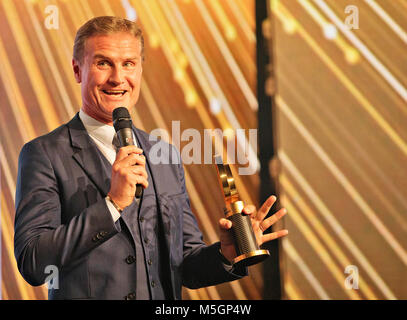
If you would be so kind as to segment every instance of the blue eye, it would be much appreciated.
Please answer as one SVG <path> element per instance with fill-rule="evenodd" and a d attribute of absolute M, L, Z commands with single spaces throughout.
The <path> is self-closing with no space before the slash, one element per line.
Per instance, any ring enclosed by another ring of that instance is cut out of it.
<path fill-rule="evenodd" d="M 103 60 L 105 61 L 100 61 L 96 64 L 99 66 L 106 66 L 110 65 L 108 62 L 108 61 Z"/>

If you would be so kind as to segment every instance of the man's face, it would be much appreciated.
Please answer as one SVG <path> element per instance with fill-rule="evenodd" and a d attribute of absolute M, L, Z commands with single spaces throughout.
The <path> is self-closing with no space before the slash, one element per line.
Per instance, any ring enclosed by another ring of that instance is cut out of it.
<path fill-rule="evenodd" d="M 72 60 L 75 77 L 78 83 L 81 83 L 82 101 L 82 108 L 84 112 L 96 119 L 108 124 L 112 124 L 112 111 L 118 107 L 125 107 L 129 109 L 135 105 L 139 97 L 141 81 L 142 69 L 141 44 L 139 39 L 128 33 L 121 32 L 110 35 L 99 35 L 88 38 L 85 43 L 82 63 Z"/>

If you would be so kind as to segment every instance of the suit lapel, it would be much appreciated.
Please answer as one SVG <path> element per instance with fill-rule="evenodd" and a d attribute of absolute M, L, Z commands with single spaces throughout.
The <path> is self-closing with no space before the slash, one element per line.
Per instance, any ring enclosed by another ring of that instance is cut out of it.
<path fill-rule="evenodd" d="M 143 152 L 143 153 L 147 160 L 147 164 L 151 175 L 151 179 L 153 183 L 154 190 L 155 190 L 158 212 L 161 216 L 162 220 L 165 237 L 168 247 L 171 248 L 171 238 L 170 234 L 171 226 L 171 222 L 169 209 L 167 203 L 167 198 L 165 194 L 161 193 L 160 186 L 160 176 L 162 177 L 168 174 L 165 169 L 165 166 L 161 164 L 154 164 L 149 157 L 151 148 L 153 144 L 147 139 L 145 135 L 141 134 L 139 130 L 133 126 L 134 131 L 139 145 Z"/>
<path fill-rule="evenodd" d="M 133 126 L 133 131 L 134 131 L 140 148 L 143 149 L 143 152 L 147 160 L 147 165 L 148 165 L 156 196 L 157 206 L 157 213 L 161 216 L 161 220 L 164 233 L 164 237 L 167 245 L 168 252 L 168 256 L 169 268 L 173 269 L 171 256 L 174 250 L 180 249 L 172 247 L 171 234 L 172 227 L 171 223 L 170 212 L 168 205 L 167 200 L 168 199 L 165 194 L 161 193 L 159 182 L 160 182 L 160 176 L 164 176 L 169 173 L 165 171 L 165 165 L 159 164 L 153 164 L 149 157 L 151 149 L 153 144 L 147 139 L 145 135 L 141 134 L 140 131 Z M 172 294 L 173 299 L 177 299 L 177 282 L 175 278 L 175 271 L 171 269 L 170 273 Z"/>
<path fill-rule="evenodd" d="M 159 182 L 159 176 L 165 176 L 166 173 L 164 169 L 162 164 L 154 164 L 149 157 L 151 148 L 152 148 L 152 143 L 147 139 L 145 135 L 141 134 L 139 130 L 133 126 L 133 130 L 135 133 L 136 138 L 140 147 L 143 151 L 143 153 L 147 160 L 147 164 L 149 167 L 150 172 L 157 200 L 159 210 L 160 210 L 163 217 L 164 228 L 169 225 L 169 221 L 168 210 L 163 210 L 163 207 L 166 207 L 167 203 L 166 202 L 166 198 L 161 192 Z"/>
<path fill-rule="evenodd" d="M 74 151 L 73 157 L 78 163 L 91 180 L 97 187 L 103 196 L 106 196 L 110 187 L 110 178 L 111 173 L 108 171 L 106 166 L 103 162 L 103 157 L 97 147 L 88 134 L 79 117 L 78 112 L 73 119 L 68 124 L 71 142 L 72 147 Z"/>

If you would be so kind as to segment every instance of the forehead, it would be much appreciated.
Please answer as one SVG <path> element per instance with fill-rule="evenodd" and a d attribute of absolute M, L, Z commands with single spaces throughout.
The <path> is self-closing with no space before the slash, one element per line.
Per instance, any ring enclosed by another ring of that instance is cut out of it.
<path fill-rule="evenodd" d="M 128 33 L 122 32 L 108 35 L 96 35 L 91 37 L 86 40 L 84 48 L 84 56 L 92 57 L 97 54 L 102 54 L 106 56 L 118 57 L 130 55 L 138 57 L 141 55 L 141 46 L 140 39 Z"/>

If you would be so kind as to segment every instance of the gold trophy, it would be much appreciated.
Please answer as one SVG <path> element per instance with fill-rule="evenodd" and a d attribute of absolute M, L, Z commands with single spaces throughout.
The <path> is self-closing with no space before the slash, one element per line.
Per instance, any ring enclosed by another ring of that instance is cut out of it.
<path fill-rule="evenodd" d="M 270 254 L 268 250 L 260 249 L 257 242 L 252 226 L 250 216 L 243 213 L 244 203 L 240 199 L 229 165 L 223 163 L 222 159 L 219 155 L 215 155 L 215 161 L 218 173 L 220 185 L 224 195 L 225 203 L 225 212 L 226 218 L 233 222 L 231 231 L 233 235 L 237 256 L 232 263 L 236 266 L 244 265 L 245 267 L 259 263 L 268 257 Z"/>

